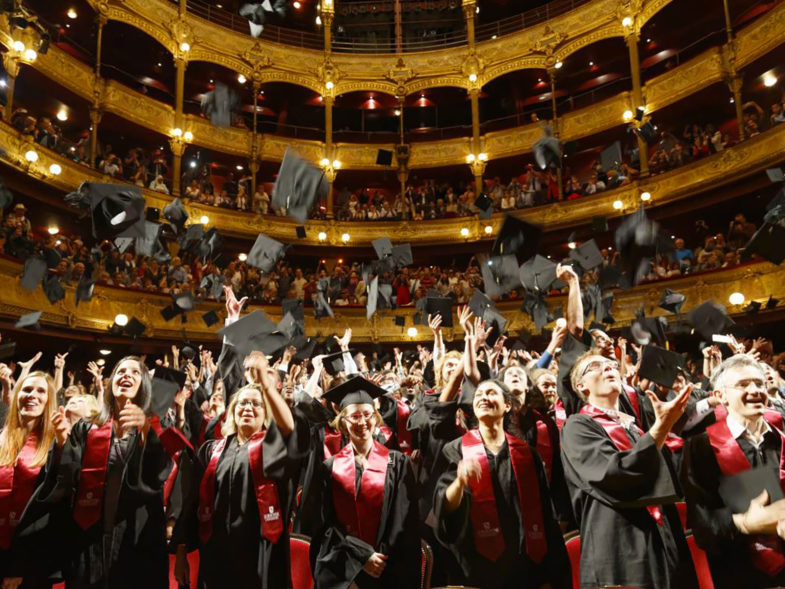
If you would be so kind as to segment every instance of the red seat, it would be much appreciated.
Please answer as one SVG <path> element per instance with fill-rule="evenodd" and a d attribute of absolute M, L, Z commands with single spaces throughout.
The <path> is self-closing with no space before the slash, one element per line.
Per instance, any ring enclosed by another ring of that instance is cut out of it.
<path fill-rule="evenodd" d="M 433 566 L 433 552 L 429 544 L 425 540 L 421 540 L 421 582 L 420 589 L 430 589 L 430 585 Z"/>
<path fill-rule="evenodd" d="M 314 583 L 310 563 L 309 553 L 310 545 L 310 538 L 306 536 L 293 533 L 290 537 L 290 564 L 292 585 L 292 589 L 312 589 Z"/>
<path fill-rule="evenodd" d="M 580 589 L 580 567 L 581 551 L 580 536 L 576 530 L 565 535 L 565 544 L 570 562 L 572 571 L 573 589 Z"/>
<path fill-rule="evenodd" d="M 189 567 L 189 587 L 195 589 L 198 585 L 199 559 L 199 553 L 197 549 L 187 554 L 187 559 Z M 179 585 L 175 579 L 174 575 L 175 559 L 175 555 L 169 554 L 169 589 L 178 589 Z"/>
<path fill-rule="evenodd" d="M 687 506 L 685 502 L 676 502 L 675 504 L 677 508 L 679 515 L 680 520 L 684 531 L 688 530 L 687 523 Z"/>
<path fill-rule="evenodd" d="M 699 589 L 714 589 L 714 585 L 709 565 L 706 554 L 696 543 L 692 533 L 687 533 L 686 538 L 692 557 L 698 581 Z"/>

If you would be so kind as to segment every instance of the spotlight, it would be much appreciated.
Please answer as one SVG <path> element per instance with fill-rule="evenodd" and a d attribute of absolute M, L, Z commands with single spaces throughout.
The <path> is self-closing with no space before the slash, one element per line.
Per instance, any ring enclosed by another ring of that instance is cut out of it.
<path fill-rule="evenodd" d="M 477 81 L 477 75 L 473 73 L 469 75 L 469 81 L 473 83 Z"/>
<path fill-rule="evenodd" d="M 770 73 L 768 73 L 764 75 L 763 80 L 764 86 L 768 88 L 775 86 L 777 82 L 777 77 Z"/>
<path fill-rule="evenodd" d="M 190 165 L 191 168 L 195 168 L 197 167 L 197 163 L 196 160 L 191 160 Z"/>
<path fill-rule="evenodd" d="M 299 9 L 301 8 L 301 4 L 299 1 L 295 0 L 295 2 L 293 2 L 293 6 L 295 9 Z"/>
<path fill-rule="evenodd" d="M 628 16 L 627 16 L 622 19 L 622 24 L 624 27 L 628 27 L 632 26 L 633 22 L 632 18 Z"/>
<path fill-rule="evenodd" d="M 325 167 L 329 166 L 330 162 L 331 161 L 327 158 L 322 158 L 320 162 L 321 167 Z"/>

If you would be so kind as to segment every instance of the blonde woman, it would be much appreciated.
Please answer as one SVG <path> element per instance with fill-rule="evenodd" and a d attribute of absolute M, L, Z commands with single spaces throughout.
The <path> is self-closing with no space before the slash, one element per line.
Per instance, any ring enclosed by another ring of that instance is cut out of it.
<path fill-rule="evenodd" d="M 251 588 L 287 588 L 290 578 L 288 523 L 294 489 L 298 476 L 298 461 L 308 449 L 309 440 L 307 425 L 295 418 L 275 385 L 265 356 L 257 351 L 245 358 L 244 369 L 253 384 L 242 387 L 231 398 L 222 428 L 223 439 L 207 441 L 199 450 L 192 476 L 181 478 L 188 490 L 183 495 L 190 498 L 184 509 L 190 521 L 176 527 L 172 543 L 178 546 L 175 576 L 179 582 L 186 583 L 189 576 L 186 554 L 189 547 L 199 545 L 199 580 L 204 589 L 222 588 L 228 586 Z"/>
<path fill-rule="evenodd" d="M 393 589 L 420 586 L 420 542 L 415 480 L 411 463 L 407 457 L 395 450 L 390 450 L 374 439 L 374 432 L 383 423 L 373 400 L 386 392 L 358 375 L 327 392 L 327 398 L 338 405 L 340 410 L 335 425 L 350 441 L 339 453 L 327 459 L 317 473 L 314 482 L 315 492 L 309 495 L 321 508 L 321 531 L 313 536 L 311 547 L 311 561 L 315 563 L 313 572 L 316 589 L 378 588 Z"/>
<path fill-rule="evenodd" d="M 46 542 L 54 539 L 54 534 L 47 532 L 27 532 L 27 525 L 45 515 L 33 498 L 45 479 L 45 465 L 55 437 L 55 420 L 62 421 L 62 415 L 56 409 L 56 392 L 53 379 L 47 373 L 35 371 L 18 381 L 12 392 L 9 411 L 0 436 L 0 574 L 3 589 L 15 589 L 24 581 L 26 587 L 50 587 L 46 577 L 57 567 L 52 558 L 56 553 L 53 543 L 46 551 Z M 67 435 L 67 429 L 61 426 L 57 435 L 63 438 Z"/>

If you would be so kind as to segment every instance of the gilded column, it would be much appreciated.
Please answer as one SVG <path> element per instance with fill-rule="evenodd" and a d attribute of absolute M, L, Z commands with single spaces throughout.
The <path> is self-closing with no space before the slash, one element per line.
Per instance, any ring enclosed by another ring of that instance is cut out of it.
<path fill-rule="evenodd" d="M 560 123 L 558 119 L 558 114 L 556 98 L 556 70 L 555 65 L 548 68 L 551 93 L 552 119 L 552 132 L 554 137 L 559 138 L 560 134 Z M 560 200 L 562 198 L 563 192 L 562 159 L 560 160 L 557 169 L 557 194 Z"/>
<path fill-rule="evenodd" d="M 6 104 L 4 110 L 4 118 L 6 122 L 10 122 L 13 111 L 13 105 L 15 89 L 15 82 L 19 72 L 20 63 L 17 55 L 10 51 L 2 54 L 3 60 L 3 65 L 6 72 Z"/>
<path fill-rule="evenodd" d="M 639 51 L 638 45 L 639 41 L 639 32 L 637 27 L 630 27 L 625 37 L 625 42 L 628 46 L 632 84 L 632 91 L 633 113 L 637 113 L 637 109 L 644 106 L 642 92 Z M 648 145 L 636 132 L 636 137 L 639 150 L 640 171 L 642 176 L 646 176 L 649 174 L 648 159 Z M 636 121 L 639 127 L 641 123 Z"/>
<path fill-rule="evenodd" d="M 102 51 L 102 42 L 103 28 L 108 21 L 107 15 L 98 12 L 96 19 L 97 29 L 96 56 L 94 82 L 93 102 L 90 108 L 90 118 L 91 124 L 90 139 L 89 164 L 94 167 L 96 165 L 98 132 L 100 122 L 102 115 L 101 93 L 99 91 L 103 86 L 100 74 Z"/>

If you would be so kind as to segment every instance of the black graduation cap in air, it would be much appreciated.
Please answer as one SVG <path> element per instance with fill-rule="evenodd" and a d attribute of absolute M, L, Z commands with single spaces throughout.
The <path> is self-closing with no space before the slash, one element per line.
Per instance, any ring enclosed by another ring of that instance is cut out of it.
<path fill-rule="evenodd" d="M 658 306 L 663 309 L 679 315 L 686 299 L 685 295 L 666 288 L 663 292 Z"/>
<path fill-rule="evenodd" d="M 146 326 L 142 322 L 135 317 L 132 317 L 124 328 L 126 333 L 130 336 L 134 338 L 141 336 L 145 332 Z"/>
<path fill-rule="evenodd" d="M 405 327 L 406 321 L 406 317 L 403 315 L 397 315 L 392 319 L 394 320 L 394 324 L 399 327 Z"/>
<path fill-rule="evenodd" d="M 484 319 L 486 311 L 489 309 L 495 308 L 493 301 L 485 294 L 476 288 L 473 294 L 469 301 L 468 305 L 473 314 L 477 317 Z"/>
<path fill-rule="evenodd" d="M 369 404 L 373 405 L 373 400 L 386 394 L 385 390 L 372 382 L 358 375 L 351 378 L 339 385 L 327 391 L 324 395 L 326 399 L 335 404 L 342 410 L 348 406 L 354 404 Z"/>
<path fill-rule="evenodd" d="M 220 321 L 218 314 L 213 310 L 212 310 L 202 315 L 202 318 L 208 328 Z"/>
<path fill-rule="evenodd" d="M 785 258 L 785 228 L 778 224 L 764 223 L 755 233 L 745 246 L 742 259 L 746 260 L 753 254 L 757 254 L 761 257 L 777 265 L 781 264 Z"/>
<path fill-rule="evenodd" d="M 78 306 L 80 301 L 88 302 L 92 299 L 95 283 L 95 281 L 83 275 L 80 279 L 75 291 L 75 306 Z"/>
<path fill-rule="evenodd" d="M 548 292 L 556 281 L 556 269 L 557 265 L 546 258 L 538 254 L 531 258 L 521 265 L 519 273 L 520 281 L 527 290 L 533 292 Z"/>
<path fill-rule="evenodd" d="M 630 282 L 636 284 L 648 274 L 650 267 L 651 260 L 656 254 L 659 246 L 665 245 L 659 237 L 659 224 L 649 219 L 642 207 L 625 218 L 616 230 L 615 237 L 616 246 L 621 258 L 622 266 L 625 271 Z"/>
<path fill-rule="evenodd" d="M 375 313 L 376 312 L 379 300 L 379 285 L 378 276 L 373 278 L 367 288 L 366 315 L 367 320 L 370 320 Z"/>
<path fill-rule="evenodd" d="M 334 317 L 334 313 L 325 296 L 321 290 L 316 293 L 314 304 L 314 314 L 317 319 L 325 316 Z"/>
<path fill-rule="evenodd" d="M 538 330 L 542 330 L 543 326 L 552 320 L 552 317 L 549 313 L 545 299 L 545 295 L 541 292 L 527 291 L 522 304 L 521 309 L 530 315 Z"/>
<path fill-rule="evenodd" d="M 136 239 L 132 237 L 116 237 L 113 243 L 119 253 L 122 254 L 126 253 L 135 243 Z"/>
<path fill-rule="evenodd" d="M 139 187 L 134 185 L 101 184 L 89 183 L 90 204 L 93 224 L 93 235 L 96 240 L 112 239 L 116 237 L 139 237 L 144 235 L 144 216 L 145 202 Z"/>
<path fill-rule="evenodd" d="M 520 286 L 520 280 L 518 262 L 516 256 L 510 255 L 487 258 L 484 255 L 478 254 L 477 259 L 480 266 L 484 289 L 486 293 L 491 297 L 500 297 L 510 291 Z"/>
<path fill-rule="evenodd" d="M 62 285 L 61 285 L 59 277 L 55 275 L 45 277 L 43 284 L 43 289 L 48 300 L 53 304 L 65 298 L 65 291 Z"/>
<path fill-rule="evenodd" d="M 746 306 L 743 309 L 744 312 L 750 315 L 754 315 L 758 313 L 762 306 L 762 302 L 753 300 Z"/>
<path fill-rule="evenodd" d="M 227 127 L 231 126 L 233 113 L 238 103 L 238 97 L 236 92 L 221 82 L 217 82 L 213 90 L 206 92 L 203 96 L 201 103 L 201 110 L 210 120 L 212 125 Z"/>
<path fill-rule="evenodd" d="M 246 263 L 257 268 L 266 273 L 270 272 L 278 261 L 283 258 L 289 246 L 281 243 L 261 233 L 260 233 L 246 259 Z"/>
<path fill-rule="evenodd" d="M 495 307 L 486 309 L 483 319 L 488 327 L 492 328 L 486 339 L 487 345 L 492 346 L 495 344 L 498 337 L 502 335 L 505 331 L 507 323 L 507 320 Z"/>
<path fill-rule="evenodd" d="M 724 306 L 710 301 L 706 301 L 690 311 L 687 315 L 687 322 L 697 330 L 705 341 L 712 341 L 713 334 L 723 334 L 736 323 L 729 317 Z"/>
<path fill-rule="evenodd" d="M 605 324 L 615 324 L 615 319 L 612 314 L 612 309 L 614 296 L 613 293 L 607 293 L 602 296 L 600 301 L 599 314 L 594 315 L 597 319 L 597 320 Z"/>
<path fill-rule="evenodd" d="M 172 301 L 174 306 L 178 309 L 182 311 L 190 311 L 194 309 L 194 305 L 195 303 L 193 293 L 189 291 L 178 293 L 172 295 Z"/>
<path fill-rule="evenodd" d="M 209 258 L 213 256 L 218 252 L 220 247 L 223 242 L 223 238 L 215 227 L 212 227 L 203 235 L 198 244 L 198 251 L 204 262 Z"/>
<path fill-rule="evenodd" d="M 653 341 L 664 347 L 666 340 L 665 331 L 667 327 L 667 319 L 661 316 L 657 317 L 645 317 L 641 316 L 633 321 L 629 329 L 630 338 L 640 345 L 647 345 Z"/>
<path fill-rule="evenodd" d="M 135 238 L 135 250 L 137 254 L 145 256 L 153 256 L 157 249 L 162 230 L 162 226 L 158 223 L 145 220 L 143 223 L 143 235 Z M 126 238 L 118 238 L 114 241 L 121 240 Z"/>
<path fill-rule="evenodd" d="M 299 336 L 290 343 L 295 347 L 297 351 L 293 357 L 294 362 L 298 362 L 310 359 L 314 354 L 317 344 L 317 340 L 314 338 L 307 338 L 304 336 Z"/>
<path fill-rule="evenodd" d="M 654 382 L 662 386 L 670 389 L 678 376 L 684 369 L 685 362 L 683 357 L 677 353 L 658 346 L 645 345 L 642 349 L 642 354 L 638 373 L 641 378 L 645 378 Z"/>
<path fill-rule="evenodd" d="M 426 299 L 425 310 L 426 314 L 431 316 L 440 315 L 442 319 L 442 327 L 453 327 L 452 306 L 453 299 L 448 297 L 427 297 Z M 403 316 L 400 318 L 406 320 Z"/>
<path fill-rule="evenodd" d="M 517 218 L 511 215 L 506 215 L 491 251 L 491 256 L 515 255 L 519 261 L 527 260 L 536 254 L 543 228 Z"/>
<path fill-rule="evenodd" d="M 210 274 L 203 277 L 199 287 L 206 291 L 212 297 L 219 301 L 223 295 L 224 276 L 220 274 Z"/>
<path fill-rule="evenodd" d="M 779 299 L 775 299 L 771 294 L 770 296 L 766 303 L 766 309 L 771 309 L 776 308 L 777 304 L 779 303 Z"/>
<path fill-rule="evenodd" d="M 344 352 L 340 351 L 327 354 L 323 358 L 323 365 L 326 372 L 331 376 L 335 376 L 340 373 L 345 371 L 345 365 L 343 359 Z M 351 355 L 355 350 L 350 350 L 347 352 Z"/>
<path fill-rule="evenodd" d="M 378 259 L 383 259 L 389 256 L 392 256 L 393 250 L 393 245 L 391 239 L 388 237 L 382 237 L 372 241 L 372 245 L 374 249 Z"/>
<path fill-rule="evenodd" d="M 473 204 L 480 211 L 478 216 L 481 219 L 487 220 L 492 216 L 493 212 L 493 201 L 486 193 L 482 192 L 477 196 Z"/>
<path fill-rule="evenodd" d="M 402 267 L 407 266 L 413 263 L 413 257 L 410 243 L 402 244 L 394 245 L 392 251 L 392 258 L 396 267 Z"/>
<path fill-rule="evenodd" d="M 569 255 L 571 259 L 579 263 L 582 268 L 586 270 L 590 270 L 598 266 L 602 265 L 604 260 L 600 251 L 594 239 L 591 239 L 572 250 L 571 250 Z"/>
<path fill-rule="evenodd" d="M 153 412 L 161 418 L 165 416 L 172 405 L 175 397 L 178 392 L 183 389 L 186 380 L 186 376 L 184 372 L 163 366 L 156 366 L 152 381 L 152 391 L 151 408 Z"/>
<path fill-rule="evenodd" d="M 260 309 L 256 309 L 218 331 L 218 335 L 224 337 L 227 343 L 235 347 L 241 355 L 246 355 L 251 351 L 259 349 L 261 339 L 271 334 L 277 329 L 277 325 Z"/>
<path fill-rule="evenodd" d="M 557 137 L 553 136 L 551 127 L 548 125 L 542 125 L 543 135 L 533 144 L 532 149 L 535 160 L 540 168 L 544 170 L 549 167 L 560 168 L 562 155 L 561 145 Z"/>
<path fill-rule="evenodd" d="M 178 243 L 181 250 L 188 251 L 198 247 L 204 235 L 204 227 L 199 223 L 193 223 L 188 225 L 184 233 L 181 234 L 178 238 Z"/>
<path fill-rule="evenodd" d="M 166 322 L 170 321 L 182 312 L 182 310 L 178 309 L 174 303 L 161 309 L 160 312 L 161 315 Z"/>
<path fill-rule="evenodd" d="M 602 268 L 601 269 L 599 274 L 598 283 L 602 289 L 607 288 L 621 286 L 625 288 L 629 287 L 629 283 L 625 280 L 620 271 L 616 266 L 610 265 Z"/>
<path fill-rule="evenodd" d="M 296 220 L 302 225 L 306 223 L 308 213 L 316 201 L 320 200 L 326 196 L 329 187 L 322 169 L 301 158 L 295 151 L 290 148 L 285 153 L 273 191 L 272 204 L 275 209 L 284 209 L 288 216 Z"/>
<path fill-rule="evenodd" d="M 6 186 L 3 178 L 0 178 L 0 211 L 1 211 L 9 206 L 13 203 L 13 194 Z"/>
<path fill-rule="evenodd" d="M 287 312 L 283 316 L 276 326 L 276 333 L 282 334 L 286 336 L 287 340 L 290 340 L 303 333 L 302 327 L 298 325 L 297 321 L 292 314 Z"/>
<path fill-rule="evenodd" d="M 42 315 L 42 311 L 35 311 L 30 313 L 23 315 L 19 318 L 15 324 L 15 328 L 40 329 L 39 321 Z"/>
<path fill-rule="evenodd" d="M 45 261 L 41 258 L 30 256 L 25 262 L 21 282 L 21 287 L 26 290 L 32 292 L 36 290 L 43 280 L 47 272 L 47 266 Z"/>
<path fill-rule="evenodd" d="M 183 230 L 188 219 L 189 215 L 179 198 L 175 198 L 172 202 L 166 205 L 163 210 L 164 218 L 172 224 L 176 228 L 178 233 Z"/>
<path fill-rule="evenodd" d="M 283 315 L 291 314 L 296 321 L 303 325 L 305 317 L 304 307 L 302 299 L 294 298 L 288 298 L 281 301 Z"/>
<path fill-rule="evenodd" d="M 785 175 L 782 168 L 771 168 L 766 170 L 766 173 L 771 183 L 785 182 Z"/>
<path fill-rule="evenodd" d="M 16 342 L 5 342 L 0 345 L 0 360 L 6 360 L 14 356 L 16 352 Z"/>

